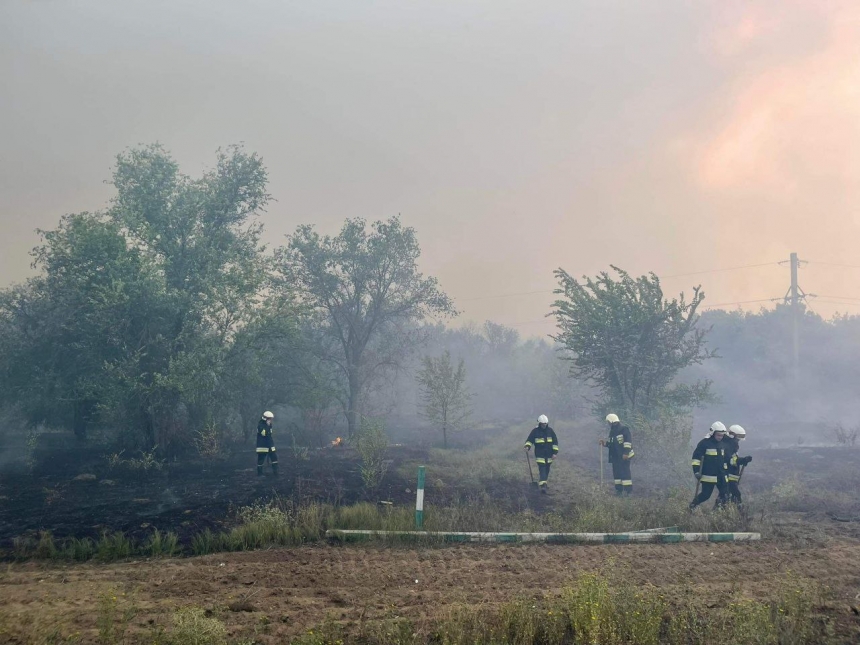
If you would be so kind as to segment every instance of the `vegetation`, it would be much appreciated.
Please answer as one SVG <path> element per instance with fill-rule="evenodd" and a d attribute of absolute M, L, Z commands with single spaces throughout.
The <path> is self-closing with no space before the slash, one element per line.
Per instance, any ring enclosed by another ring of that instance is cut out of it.
<path fill-rule="evenodd" d="M 421 251 L 413 228 L 403 226 L 399 217 L 374 222 L 369 233 L 363 219 L 347 220 L 337 237 L 321 236 L 310 226 L 300 226 L 290 238 L 288 245 L 278 251 L 280 279 L 276 282 L 289 292 L 296 290 L 301 301 L 314 313 L 318 356 L 332 368 L 337 382 L 342 383 L 343 404 L 350 438 L 358 431 L 361 412 L 365 412 L 364 399 L 370 387 L 386 370 L 399 364 L 415 343 L 409 325 L 430 315 L 451 315 L 455 313 L 451 300 L 439 288 L 435 278 L 422 276 L 416 264 Z"/>
<path fill-rule="evenodd" d="M 706 347 L 705 339 L 707 330 L 698 328 L 698 309 L 705 297 L 699 286 L 693 289 L 693 299 L 687 304 L 683 292 L 678 299 L 666 300 L 659 279 L 655 274 L 634 278 L 620 268 L 613 267 L 617 277 L 613 278 L 608 272 L 602 272 L 595 278 L 585 277 L 581 283 L 559 268 L 555 273 L 561 287 L 555 291 L 562 297 L 553 304 L 559 332 L 554 338 L 567 350 L 573 376 L 595 384 L 603 395 L 599 405 L 601 412 L 611 410 L 630 416 L 637 414 L 650 415 L 661 405 L 681 409 L 697 406 L 710 398 L 710 382 L 704 381 L 688 384 L 673 382 L 680 371 L 714 356 L 714 352 Z"/>
<path fill-rule="evenodd" d="M 784 576 L 781 593 L 771 598 L 747 599 L 730 592 L 721 594 L 717 603 L 697 604 L 695 590 L 687 589 L 681 597 L 668 597 L 652 586 L 640 586 L 626 580 L 617 569 L 609 568 L 582 574 L 557 594 L 517 599 L 495 605 L 457 605 L 440 618 L 415 622 L 400 617 L 365 623 L 349 628 L 330 618 L 289 641 L 293 645 L 381 645 L 428 644 L 463 645 L 509 643 L 515 644 L 652 645 L 717 645 L 726 641 L 743 645 L 804 645 L 833 642 L 826 625 L 814 614 L 823 594 L 820 588 L 791 576 Z M 152 627 L 150 633 L 131 642 L 153 642 L 174 645 L 226 645 L 231 642 L 223 622 L 201 607 L 191 606 L 174 611 L 168 628 Z M 128 624 L 136 612 L 135 604 L 114 590 L 100 596 L 98 610 L 98 643 L 110 645 L 127 641 Z"/>
<path fill-rule="evenodd" d="M 384 430 L 383 426 L 380 422 L 362 418 L 361 428 L 354 441 L 357 450 L 361 457 L 361 475 L 366 489 L 373 491 L 378 488 L 387 470 L 386 452 L 389 442 Z"/>
<path fill-rule="evenodd" d="M 469 418 L 471 396 L 466 385 L 466 373 L 463 359 L 461 358 L 455 370 L 451 362 L 450 352 L 446 350 L 443 355 L 437 358 L 426 356 L 422 359 L 422 368 L 416 376 L 422 388 L 421 414 L 435 426 L 441 429 L 443 438 L 443 447 L 448 448 L 448 433 L 461 428 Z"/>

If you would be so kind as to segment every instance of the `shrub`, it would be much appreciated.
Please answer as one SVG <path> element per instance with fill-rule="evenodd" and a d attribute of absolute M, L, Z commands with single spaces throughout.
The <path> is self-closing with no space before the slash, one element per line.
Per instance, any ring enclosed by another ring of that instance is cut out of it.
<path fill-rule="evenodd" d="M 221 433 L 214 423 L 209 423 L 201 429 L 196 432 L 193 441 L 195 447 L 198 453 L 203 459 L 212 460 L 221 457 L 222 451 Z"/>
<path fill-rule="evenodd" d="M 355 446 L 362 460 L 361 470 L 362 478 L 366 489 L 372 491 L 378 488 L 387 470 L 386 454 L 389 442 L 381 422 L 362 419 L 360 430 L 355 437 Z"/>

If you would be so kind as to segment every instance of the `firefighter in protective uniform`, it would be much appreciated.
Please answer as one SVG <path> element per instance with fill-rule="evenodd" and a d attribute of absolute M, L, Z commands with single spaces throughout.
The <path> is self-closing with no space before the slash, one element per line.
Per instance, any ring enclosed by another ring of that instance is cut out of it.
<path fill-rule="evenodd" d="M 265 411 L 257 426 L 256 448 L 257 458 L 257 476 L 263 476 L 263 464 L 268 456 L 274 476 L 278 476 L 278 459 L 273 439 L 273 413 L 269 411 Z"/>
<path fill-rule="evenodd" d="M 746 430 L 741 426 L 736 424 L 729 427 L 726 440 L 727 444 L 726 455 L 727 453 L 727 491 L 728 501 L 738 505 L 742 505 L 742 497 L 739 486 L 741 467 L 744 467 L 752 461 L 752 456 L 739 457 L 738 453 L 740 445 L 740 441 L 744 440 L 746 436 Z"/>
<path fill-rule="evenodd" d="M 727 496 L 727 462 L 728 444 L 724 440 L 726 433 L 726 426 L 720 422 L 716 422 L 711 425 L 708 435 L 697 444 L 692 456 L 692 467 L 694 475 L 701 485 L 701 491 L 690 505 L 690 511 L 711 497 L 715 486 L 718 491 L 717 508 L 721 507 L 725 504 Z"/>
<path fill-rule="evenodd" d="M 553 458 L 558 454 L 559 449 L 557 436 L 554 431 L 548 424 L 548 418 L 541 414 L 538 418 L 538 426 L 531 431 L 524 446 L 527 452 L 534 446 L 535 452 L 535 458 L 539 471 L 539 487 L 542 493 L 547 493 L 547 482 Z"/>
<path fill-rule="evenodd" d="M 608 458 L 612 466 L 615 489 L 618 496 L 631 494 L 633 485 L 630 464 L 630 460 L 635 454 L 632 448 L 631 434 L 629 428 L 621 423 L 619 417 L 613 413 L 606 415 L 606 420 L 609 425 L 609 434 L 607 439 L 599 440 L 600 446 L 608 446 Z"/>

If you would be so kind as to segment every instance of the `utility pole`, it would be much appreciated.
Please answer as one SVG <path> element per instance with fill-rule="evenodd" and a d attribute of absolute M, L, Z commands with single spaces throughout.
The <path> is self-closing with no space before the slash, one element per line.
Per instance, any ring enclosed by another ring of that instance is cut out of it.
<path fill-rule="evenodd" d="M 791 280 L 789 289 L 784 299 L 785 303 L 791 305 L 792 321 L 792 340 L 793 362 L 793 370 L 795 379 L 799 378 L 799 323 L 801 315 L 800 305 L 800 301 L 806 299 L 807 295 L 799 286 L 798 281 L 798 269 L 801 263 L 796 252 L 792 252 L 789 259 Z"/>

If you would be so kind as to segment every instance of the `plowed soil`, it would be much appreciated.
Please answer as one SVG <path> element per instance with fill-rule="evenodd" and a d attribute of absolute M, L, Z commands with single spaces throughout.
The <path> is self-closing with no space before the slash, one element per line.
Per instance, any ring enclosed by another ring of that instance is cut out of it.
<path fill-rule="evenodd" d="M 166 624 L 171 611 L 187 605 L 203 607 L 226 623 L 232 637 L 253 639 L 261 643 L 278 643 L 316 626 L 328 616 L 344 624 L 349 633 L 359 634 L 365 622 L 406 616 L 421 628 L 459 605 L 474 606 L 529 595 L 553 594 L 571 582 L 579 572 L 611 566 L 638 583 L 655 585 L 668 597 L 692 594 L 711 607 L 732 590 L 754 598 L 776 596 L 788 575 L 820 581 L 833 593 L 820 609 L 831 616 L 848 643 L 860 634 L 860 624 L 852 609 L 860 589 L 860 541 L 842 539 L 825 546 L 786 550 L 771 543 L 608 546 L 456 546 L 422 549 L 324 545 L 163 561 L 137 561 L 119 564 L 46 567 L 36 564 L 10 565 L 0 577 L 0 626 L 6 629 L 5 642 L 15 642 L 14 627 L 50 622 L 64 634 L 79 634 L 85 642 L 97 640 L 99 597 L 117 597 L 118 611 L 134 607 L 128 636 L 151 634 L 154 624 Z"/>

